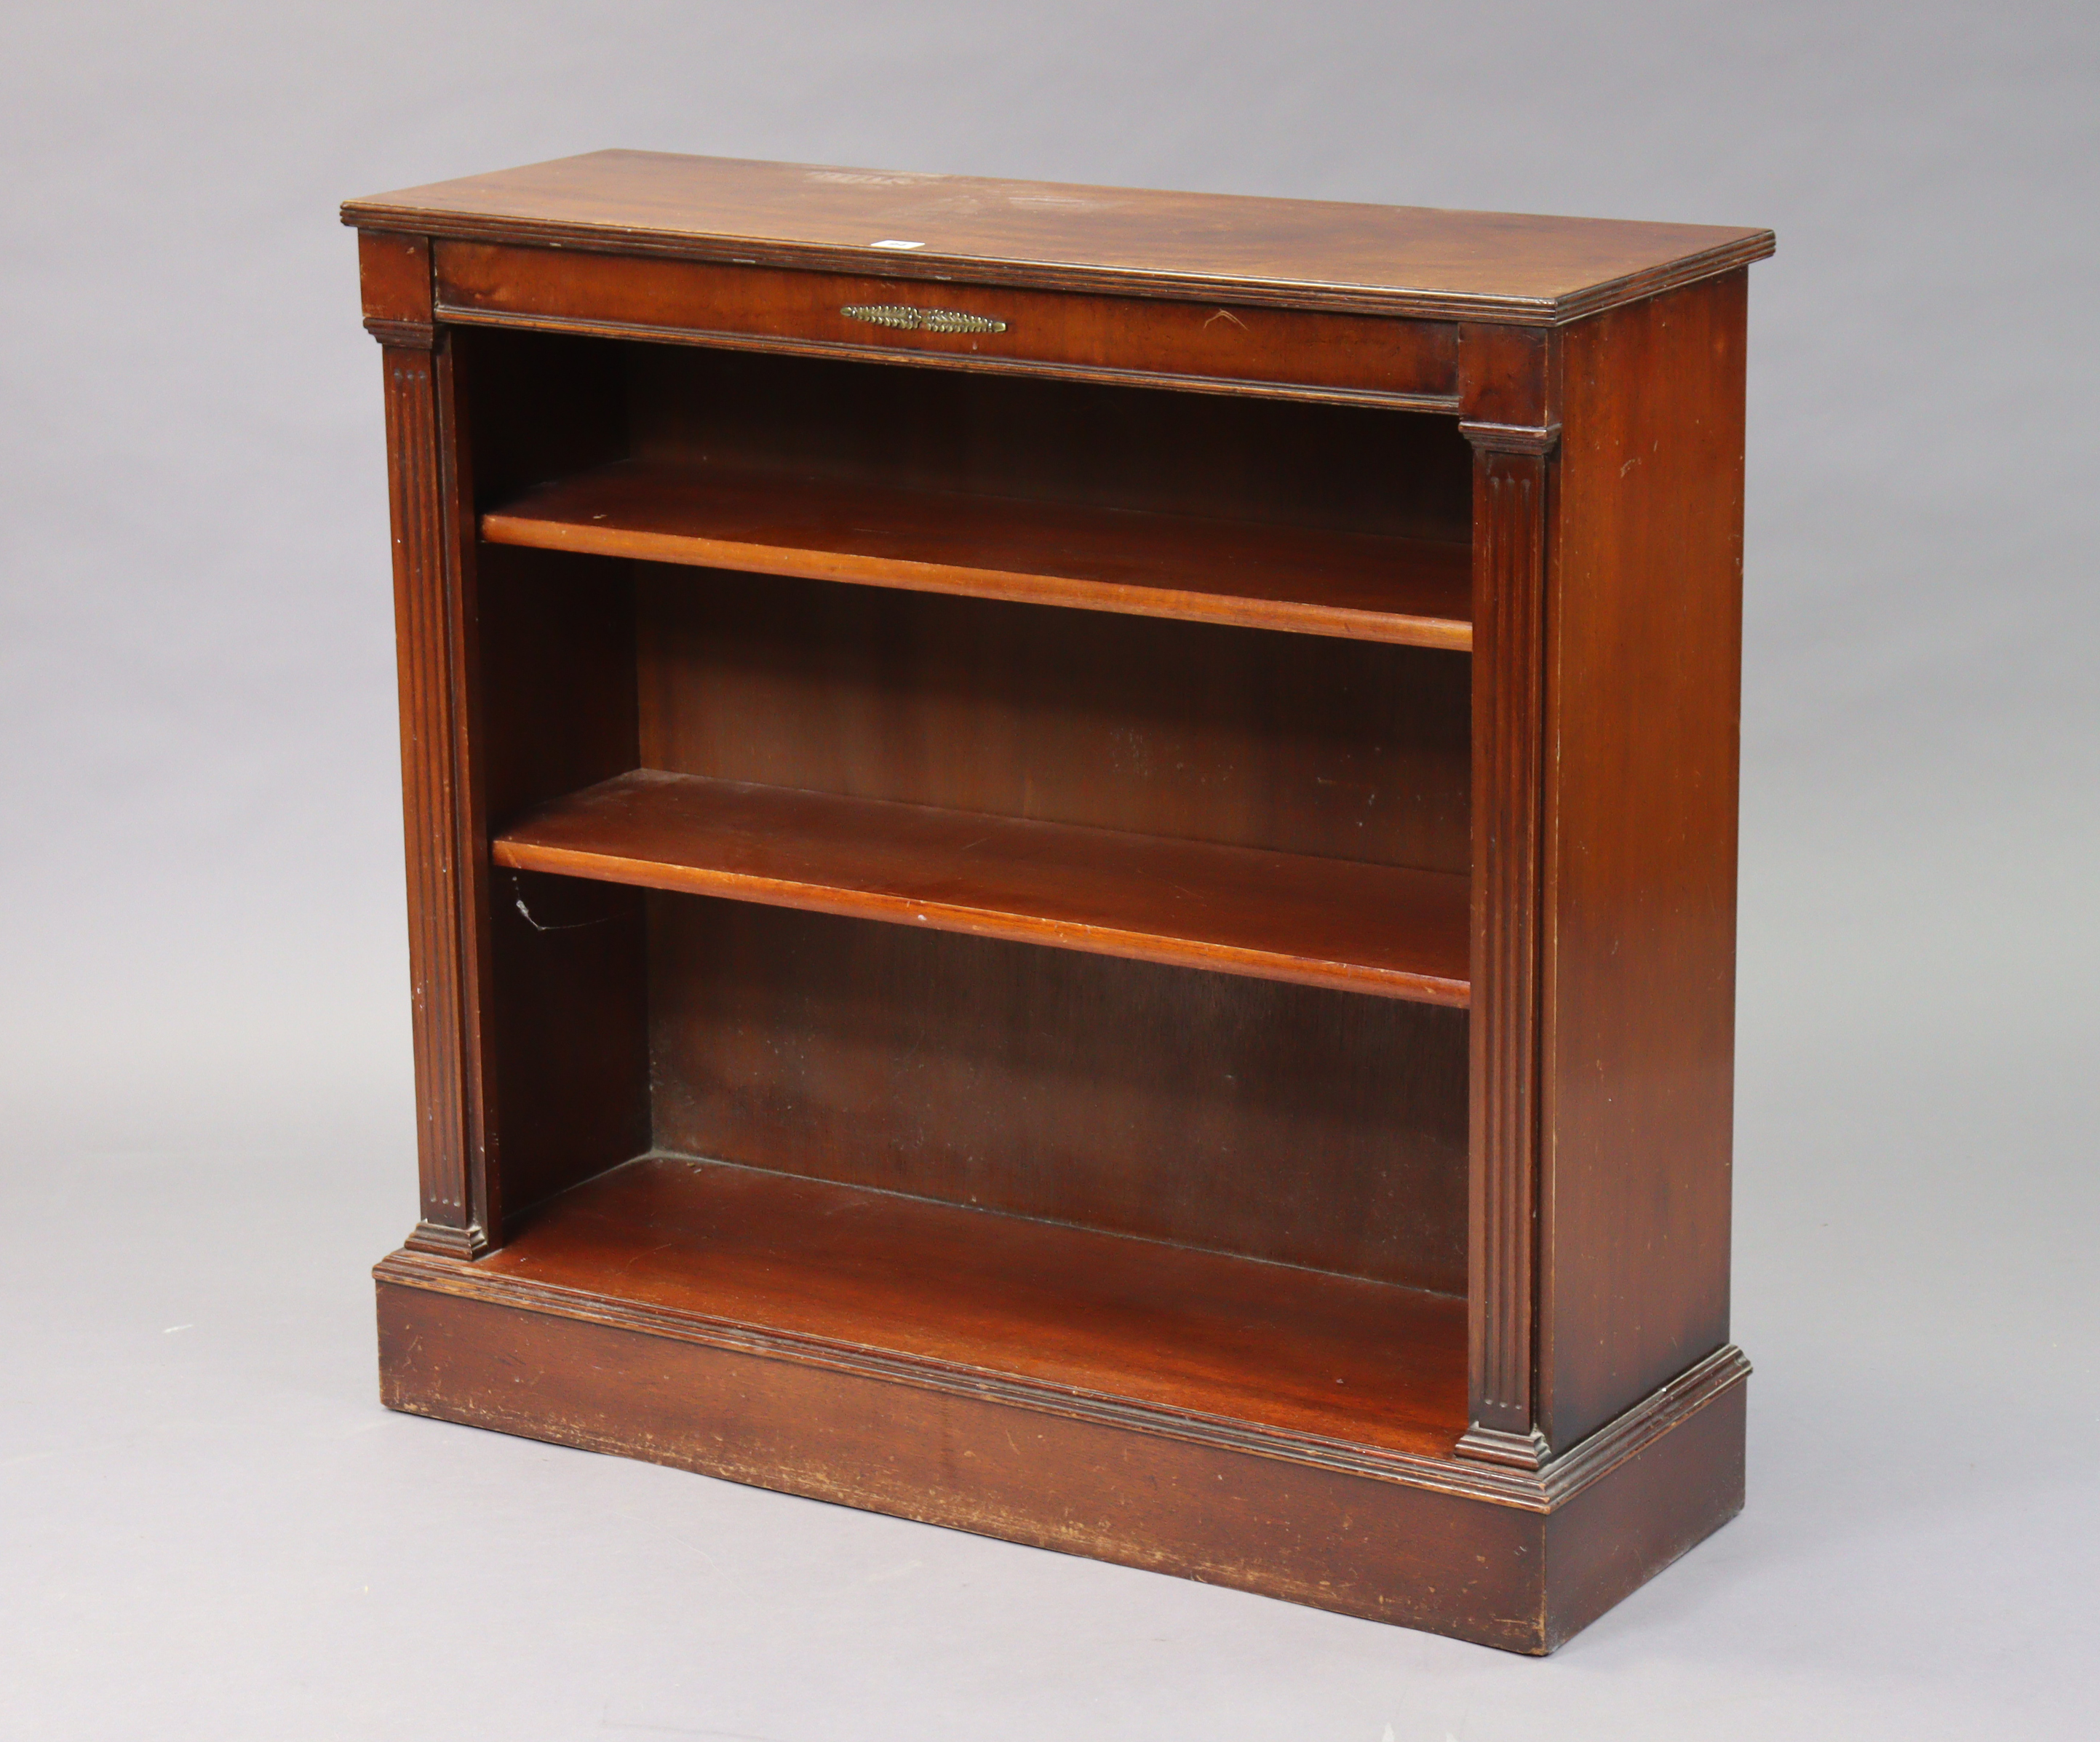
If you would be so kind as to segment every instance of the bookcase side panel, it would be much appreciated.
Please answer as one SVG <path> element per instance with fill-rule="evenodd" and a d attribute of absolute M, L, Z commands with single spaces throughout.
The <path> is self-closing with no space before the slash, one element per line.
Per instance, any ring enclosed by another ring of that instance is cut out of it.
<path fill-rule="evenodd" d="M 1572 326 L 1560 339 L 1564 420 L 1555 535 L 1546 617 L 1547 711 L 1542 1023 L 1538 1422 L 1552 1449 L 1564 1450 L 1727 1340 L 1740 642 L 1745 281 L 1740 271 Z"/>
<path fill-rule="evenodd" d="M 538 1202 L 646 1148 L 648 1128 L 643 906 L 638 892 L 496 868 L 488 862 L 488 833 L 531 805 L 633 768 L 637 757 L 633 585 L 626 562 L 483 545 L 476 536 L 477 510 L 533 480 L 605 459 L 623 439 L 624 406 L 615 347 L 597 340 L 540 338 L 457 327 L 446 329 L 460 571 L 470 611 L 464 622 L 476 679 L 458 756 L 474 802 L 470 853 L 483 886 L 472 913 L 482 971 L 482 1158 L 491 1243 L 502 1244 L 507 1224 Z"/>
<path fill-rule="evenodd" d="M 640 891 L 576 879 L 535 875 L 491 865 L 488 919 L 489 1069 L 488 1150 L 499 1211 L 506 1222 L 543 1199 L 646 1149 L 649 1129 L 644 903 Z M 483 685 L 476 752 L 487 815 L 494 828 L 530 805 L 633 768 L 637 761 L 633 589 L 625 562 L 486 546 L 480 551 L 478 630 Z"/>

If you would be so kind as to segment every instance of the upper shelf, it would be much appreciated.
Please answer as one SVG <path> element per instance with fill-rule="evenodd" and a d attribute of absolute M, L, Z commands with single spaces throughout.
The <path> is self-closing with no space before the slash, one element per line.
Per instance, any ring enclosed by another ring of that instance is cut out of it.
<path fill-rule="evenodd" d="M 482 536 L 494 543 L 1320 634 L 1460 650 L 1471 650 L 1470 551 L 1462 545 L 943 492 L 874 483 L 661 461 L 626 461 L 546 484 L 481 518 Z"/>
<path fill-rule="evenodd" d="M 1447 1005 L 1465 1006 L 1470 999 L 1468 881 L 1462 875 L 797 791 L 641 769 L 545 804 L 502 831 L 492 844 L 494 862 L 505 867 L 865 918 Z"/>
<path fill-rule="evenodd" d="M 1770 230 L 1484 213 L 1327 201 L 1143 191 L 608 150 L 354 201 L 342 209 L 346 223 L 413 235 L 888 276 L 1458 320 L 1555 324 L 1737 268 L 1773 252 Z"/>

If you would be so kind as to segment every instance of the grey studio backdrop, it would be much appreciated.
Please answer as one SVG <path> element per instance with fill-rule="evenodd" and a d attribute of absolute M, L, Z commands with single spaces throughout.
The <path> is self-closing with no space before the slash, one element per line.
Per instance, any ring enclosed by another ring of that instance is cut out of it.
<path fill-rule="evenodd" d="M 2089 1734 L 2094 1702 L 2096 1043 L 2095 285 L 2100 269 L 2100 9 L 2086 4 L 230 4 L 14 7 L 4 79 L 4 632 L 0 633 L 0 1731 L 16 1737 L 550 1737 L 1334 1739 L 2058 1737 Z M 1221 1591 L 382 1412 L 376 1401 L 368 1267 L 411 1225 L 414 1179 L 378 355 L 360 329 L 340 197 L 611 145 L 1055 179 L 1776 227 L 1780 254 L 1753 271 L 1736 1323 L 1754 1359 L 1749 1510 L 1546 1664 Z"/>

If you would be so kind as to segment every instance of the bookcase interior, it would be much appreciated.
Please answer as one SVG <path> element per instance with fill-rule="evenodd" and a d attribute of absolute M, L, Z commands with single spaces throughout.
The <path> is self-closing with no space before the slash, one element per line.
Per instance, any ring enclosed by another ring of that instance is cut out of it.
<path fill-rule="evenodd" d="M 504 1264 L 830 1337 L 1183 1407 L 1445 1453 L 1465 1414 L 1469 658 L 1464 654 L 1471 461 L 1449 417 L 501 331 L 461 331 L 457 377 L 478 523 L 476 653 L 492 897 L 487 1008 Z M 1189 581 L 1162 604 L 1103 554 L 1145 543 Z"/>

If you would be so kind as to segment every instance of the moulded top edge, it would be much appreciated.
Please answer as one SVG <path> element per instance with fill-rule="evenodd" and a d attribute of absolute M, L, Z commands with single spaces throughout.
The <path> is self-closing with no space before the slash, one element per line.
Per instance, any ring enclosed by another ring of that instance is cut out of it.
<path fill-rule="evenodd" d="M 1744 266 L 1775 250 L 1770 230 L 1485 213 L 1252 196 L 1154 192 L 609 150 L 349 201 L 342 209 L 345 223 L 465 240 L 724 260 L 920 279 L 951 278 L 1129 295 L 1189 297 L 1429 318 L 1556 324 Z"/>

